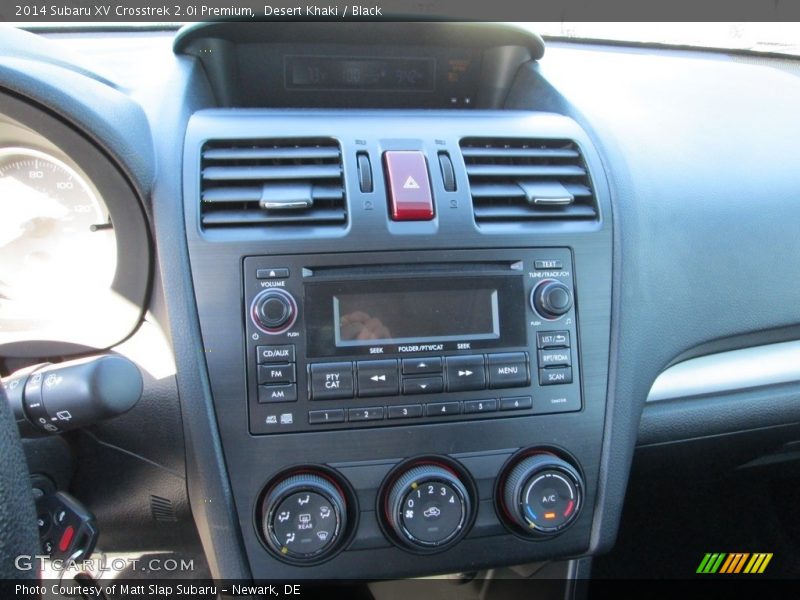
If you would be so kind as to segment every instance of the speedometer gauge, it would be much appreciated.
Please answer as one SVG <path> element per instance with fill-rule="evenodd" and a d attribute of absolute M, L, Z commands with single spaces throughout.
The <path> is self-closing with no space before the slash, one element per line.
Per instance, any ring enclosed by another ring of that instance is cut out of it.
<path fill-rule="evenodd" d="M 0 148 L 0 333 L 30 329 L 34 323 L 39 325 L 50 320 L 64 323 L 87 310 L 85 299 L 95 294 L 107 294 L 114 279 L 117 263 L 117 245 L 108 209 L 91 182 L 63 160 L 39 150 L 15 147 Z"/>

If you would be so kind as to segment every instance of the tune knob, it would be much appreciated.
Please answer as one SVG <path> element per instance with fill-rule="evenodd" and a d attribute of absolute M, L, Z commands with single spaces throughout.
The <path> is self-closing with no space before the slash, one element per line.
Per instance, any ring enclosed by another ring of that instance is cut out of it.
<path fill-rule="evenodd" d="M 281 557 L 299 562 L 312 562 L 328 556 L 336 549 L 347 524 L 346 500 L 335 484 L 323 476 L 310 473 L 303 473 L 288 477 L 275 485 L 265 496 L 262 506 L 262 532 L 269 547 Z"/>
<path fill-rule="evenodd" d="M 458 541 L 466 532 L 466 526 L 471 517 L 471 505 L 469 493 L 459 477 L 448 469 L 435 464 L 423 464 L 411 468 L 400 476 L 391 487 L 386 498 L 386 519 L 392 531 L 400 542 L 407 547 L 418 550 L 440 550 Z"/>
<path fill-rule="evenodd" d="M 285 332 L 294 324 L 297 316 L 297 305 L 292 295 L 282 289 L 273 288 L 263 291 L 254 299 L 251 309 L 251 314 L 255 324 L 261 330 L 269 334 L 277 334 Z"/>
<path fill-rule="evenodd" d="M 547 279 L 539 283 L 531 293 L 531 304 L 534 310 L 541 316 L 547 319 L 555 320 L 563 316 L 569 311 L 573 304 L 571 291 L 569 287 L 563 283 L 551 279 Z"/>
<path fill-rule="evenodd" d="M 518 530 L 529 535 L 547 536 L 557 533 L 569 526 L 576 518 L 581 508 L 582 500 L 582 486 L 580 474 L 572 465 L 550 453 L 543 453 L 530 456 L 522 460 L 512 468 L 504 482 L 502 499 L 506 514 Z"/>

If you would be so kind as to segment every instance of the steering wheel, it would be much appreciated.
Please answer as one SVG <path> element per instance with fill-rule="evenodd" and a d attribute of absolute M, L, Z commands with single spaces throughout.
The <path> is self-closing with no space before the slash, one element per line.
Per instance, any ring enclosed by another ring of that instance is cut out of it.
<path fill-rule="evenodd" d="M 17 568 L 15 559 L 21 555 L 33 556 L 40 553 L 35 514 L 29 474 L 17 429 L 2 385 L 0 385 L 0 579 L 36 579 L 38 574 L 36 569 L 21 570 Z M 37 563 L 29 559 L 20 564 Z"/>

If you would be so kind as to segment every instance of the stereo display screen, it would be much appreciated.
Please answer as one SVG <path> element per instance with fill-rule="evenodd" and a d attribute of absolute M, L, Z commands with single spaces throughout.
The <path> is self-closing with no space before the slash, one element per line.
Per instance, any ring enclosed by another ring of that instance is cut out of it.
<path fill-rule="evenodd" d="M 307 333 L 307 357 L 366 355 L 501 348 L 522 347 L 526 346 L 525 295 L 522 276 L 515 275 L 459 276 L 448 272 L 435 277 L 399 276 L 389 271 L 384 278 L 338 280 L 322 279 L 304 284 L 304 316 Z"/>
<path fill-rule="evenodd" d="M 332 297 L 336 347 L 373 345 L 377 343 L 393 344 L 413 342 L 436 342 L 468 339 L 475 340 L 499 339 L 500 335 L 498 300 L 498 290 L 489 288 L 451 290 L 414 290 L 396 293 L 385 293 L 337 294 Z"/>

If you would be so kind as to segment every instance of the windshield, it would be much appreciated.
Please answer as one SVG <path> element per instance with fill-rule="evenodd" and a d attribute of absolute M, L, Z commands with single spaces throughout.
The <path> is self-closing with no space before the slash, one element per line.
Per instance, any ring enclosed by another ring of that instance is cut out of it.
<path fill-rule="evenodd" d="M 731 22 L 711 23 L 662 22 L 652 23 L 612 22 L 541 22 L 520 24 L 546 37 L 652 44 L 663 44 L 680 46 L 738 50 L 769 53 L 776 53 L 800 56 L 800 23 Z"/>

